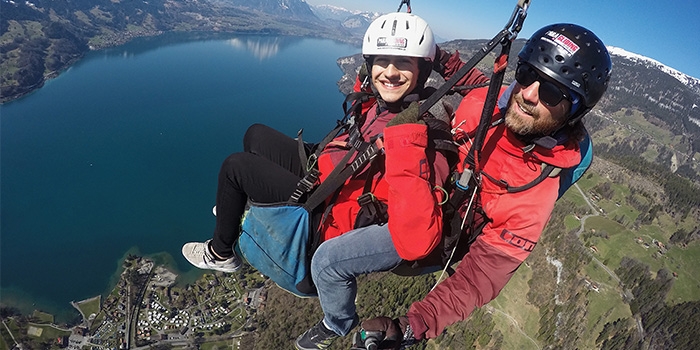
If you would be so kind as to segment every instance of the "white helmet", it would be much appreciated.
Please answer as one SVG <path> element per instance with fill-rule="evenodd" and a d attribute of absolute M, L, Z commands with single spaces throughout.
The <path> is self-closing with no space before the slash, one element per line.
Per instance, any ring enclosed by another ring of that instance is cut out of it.
<path fill-rule="evenodd" d="M 417 57 L 425 58 L 428 61 L 434 61 L 436 45 L 432 31 L 425 20 L 413 14 L 397 12 L 380 16 L 371 23 L 367 30 L 363 41 L 362 52 L 363 56 L 386 55 Z"/>

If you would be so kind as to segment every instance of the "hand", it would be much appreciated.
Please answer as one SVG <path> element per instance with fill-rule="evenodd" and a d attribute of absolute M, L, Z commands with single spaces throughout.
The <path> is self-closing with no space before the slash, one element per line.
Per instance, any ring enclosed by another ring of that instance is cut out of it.
<path fill-rule="evenodd" d="M 443 50 L 436 44 L 435 58 L 433 61 L 433 70 L 437 72 L 442 76 L 444 75 L 445 65 L 451 56 L 447 51 Z"/>
<path fill-rule="evenodd" d="M 363 349 L 370 349 L 373 345 L 366 341 L 372 337 L 377 340 L 375 349 L 400 349 L 404 340 L 409 340 L 408 344 L 404 343 L 404 345 L 413 344 L 414 340 L 410 331 L 406 333 L 406 329 L 410 329 L 408 318 L 404 316 L 394 319 L 387 317 L 381 316 L 369 320 L 363 321 L 361 325 L 362 329 L 360 333 L 364 337 L 356 337 L 354 346 Z M 409 339 L 404 339 L 406 335 Z"/>
<path fill-rule="evenodd" d="M 365 61 L 361 66 L 358 73 L 358 78 L 361 83 L 364 83 L 366 79 L 367 79 L 369 74 L 368 71 L 367 62 Z"/>
<path fill-rule="evenodd" d="M 409 107 L 399 113 L 386 124 L 387 127 L 403 124 L 412 123 L 425 124 L 425 122 L 419 119 L 419 110 L 420 106 L 418 102 L 412 102 Z"/>

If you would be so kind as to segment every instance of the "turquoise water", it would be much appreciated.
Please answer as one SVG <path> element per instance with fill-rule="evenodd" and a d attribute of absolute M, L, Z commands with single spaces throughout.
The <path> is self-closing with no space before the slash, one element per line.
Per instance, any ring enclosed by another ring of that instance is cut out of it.
<path fill-rule="evenodd" d="M 358 48 L 325 40 L 282 37 L 243 36 L 211 39 L 170 36 L 137 40 L 121 47 L 89 53 L 84 59 L 34 93 L 0 107 L 0 209 L 0 302 L 30 311 L 35 308 L 71 317 L 70 302 L 106 292 L 121 259 L 126 253 L 161 254 L 183 272 L 193 272 L 179 253 L 184 241 L 209 239 L 215 223 L 211 211 L 214 203 L 217 171 L 222 161 L 229 153 L 242 150 L 242 134 L 251 123 L 263 122 L 293 136 L 303 126 L 306 140 L 318 139 L 341 118 L 343 97 L 335 84 L 342 75 L 335 59 L 359 52 Z"/>

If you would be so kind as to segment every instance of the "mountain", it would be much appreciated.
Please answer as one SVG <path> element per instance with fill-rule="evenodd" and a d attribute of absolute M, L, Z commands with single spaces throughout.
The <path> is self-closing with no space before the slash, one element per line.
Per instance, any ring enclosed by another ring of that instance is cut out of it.
<path fill-rule="evenodd" d="M 364 32 L 371 22 L 382 14 L 375 12 L 353 11 L 340 7 L 329 5 L 320 5 L 312 7 L 313 12 L 320 18 L 324 20 L 331 25 L 342 28 L 351 32 L 356 35 L 362 36 Z"/>
<path fill-rule="evenodd" d="M 315 15 L 322 19 L 327 19 L 339 21 L 342 21 L 351 16 L 357 15 L 362 13 L 362 11 L 357 11 L 349 10 L 344 8 L 331 5 L 319 5 L 315 6 L 310 6 Z"/>
<path fill-rule="evenodd" d="M 621 48 L 610 46 L 607 47 L 611 55 L 618 56 L 645 66 L 658 69 L 670 75 L 689 87 L 700 93 L 700 79 L 692 77 L 651 58 L 627 51 Z"/>
<path fill-rule="evenodd" d="M 45 80 L 55 76 L 78 60 L 88 51 L 122 44 L 136 37 L 157 35 L 164 32 L 172 31 L 206 33 L 246 33 L 317 37 L 359 44 L 362 34 L 335 24 L 329 24 L 314 15 L 307 3 L 301 0 L 159 0 L 137 1 L 95 0 L 68 0 L 64 1 L 42 0 L 24 1 L 0 0 L 0 103 L 10 101 L 41 87 Z"/>
<path fill-rule="evenodd" d="M 308 20 L 316 22 L 320 20 L 314 14 L 307 3 L 301 0 L 217 0 L 223 4 L 229 4 L 235 7 L 252 11 L 257 12 L 257 11 L 272 15 L 290 17 L 303 20 Z"/>
<path fill-rule="evenodd" d="M 669 167 L 675 171 L 679 170 L 695 182 L 699 181 L 697 160 L 700 149 L 700 89 L 700 80 L 689 76 L 649 58 L 627 52 L 618 48 L 611 48 L 613 64 L 613 73 L 608 91 L 601 102 L 603 112 L 611 113 L 620 110 L 631 111 L 636 110 L 644 114 L 644 122 L 658 128 L 656 134 L 650 133 L 650 127 L 641 125 L 642 120 L 635 123 L 642 132 L 634 135 L 633 140 L 637 151 L 648 152 L 653 148 L 659 150 L 654 152 L 656 162 Z M 656 141 L 645 145 L 646 140 Z"/>

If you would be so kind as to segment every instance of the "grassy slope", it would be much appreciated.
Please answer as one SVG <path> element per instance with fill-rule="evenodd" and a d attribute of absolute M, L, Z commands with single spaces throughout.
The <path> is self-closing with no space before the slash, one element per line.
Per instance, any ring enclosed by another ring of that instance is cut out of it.
<path fill-rule="evenodd" d="M 615 193 L 612 200 L 602 200 L 595 204 L 604 210 L 606 214 L 590 217 L 586 220 L 584 233 L 606 232 L 608 238 L 593 236 L 583 243 L 587 246 L 595 245 L 599 252 L 591 254 L 613 271 L 618 267 L 623 256 L 632 257 L 649 265 L 652 273 L 664 268 L 679 274 L 666 301 L 671 305 L 700 298 L 700 278 L 696 277 L 700 266 L 700 242 L 694 242 L 684 248 L 672 246 L 666 254 L 660 256 L 656 253 L 659 249 L 652 243 L 652 238 L 666 244 L 673 233 L 680 228 L 691 229 L 699 224 L 691 218 L 674 219 L 665 214 L 661 214 L 650 224 L 635 228 L 631 225 L 640 214 L 624 200 L 630 194 L 630 188 L 625 183 L 611 183 Z M 498 298 L 487 305 L 509 314 L 513 319 L 496 312 L 496 328 L 504 334 L 504 349 L 526 349 L 537 348 L 523 333 L 539 342 L 536 337 L 539 326 L 539 311 L 524 299 L 529 289 L 527 282 L 531 275 L 531 269 L 524 264 L 517 272 Z M 604 324 L 622 318 L 629 318 L 631 313 L 628 305 L 622 301 L 620 285 L 594 261 L 581 268 L 579 275 L 596 284 L 599 288 L 598 292 L 587 291 L 588 312 L 585 318 L 587 333 L 580 336 L 582 349 L 591 349 L 596 347 L 595 341 Z M 612 181 L 590 170 L 578 184 L 586 195 L 598 184 Z M 578 191 L 573 187 L 566 195 L 566 199 L 576 204 L 582 215 L 587 205 Z M 581 222 L 572 215 L 568 215 L 565 220 L 567 230 L 577 229 Z M 635 239 L 640 236 L 651 247 L 647 248 Z M 625 226 L 612 219 L 617 217 L 624 217 Z M 513 318 L 517 321 L 518 327 L 514 326 Z"/>

